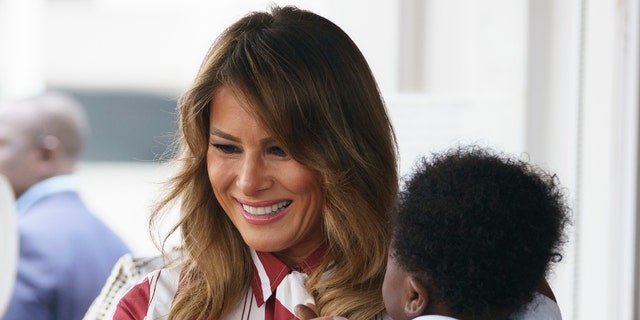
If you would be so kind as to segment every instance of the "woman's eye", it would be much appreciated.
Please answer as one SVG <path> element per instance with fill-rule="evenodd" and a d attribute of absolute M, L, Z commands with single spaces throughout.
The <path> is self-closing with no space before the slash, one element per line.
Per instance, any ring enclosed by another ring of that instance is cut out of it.
<path fill-rule="evenodd" d="M 288 156 L 286 152 L 281 148 L 277 146 L 272 146 L 267 149 L 268 154 L 271 154 L 280 157 L 286 157 Z"/>
<path fill-rule="evenodd" d="M 213 147 L 217 149 L 226 154 L 231 154 L 240 153 L 241 151 L 241 149 L 237 147 L 232 145 L 220 144 L 212 144 Z"/>

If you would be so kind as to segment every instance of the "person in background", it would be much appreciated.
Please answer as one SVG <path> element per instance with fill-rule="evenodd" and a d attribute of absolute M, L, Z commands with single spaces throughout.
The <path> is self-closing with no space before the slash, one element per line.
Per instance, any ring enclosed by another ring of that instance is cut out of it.
<path fill-rule="evenodd" d="M 561 260 L 560 250 L 564 240 L 564 227 L 568 221 L 568 209 L 556 177 L 522 161 L 498 154 L 488 149 L 470 146 L 435 155 L 432 159 L 423 158 L 401 192 L 382 291 L 387 312 L 394 320 L 425 319 L 562 319 L 556 302 L 535 291 L 553 263 Z"/>
<path fill-rule="evenodd" d="M 0 172 L 8 178 L 16 199 L 19 234 L 19 256 L 17 276 L 14 290 L 4 319 L 57 319 L 66 320 L 81 319 L 93 300 L 99 293 L 118 258 L 130 251 L 123 241 L 86 207 L 79 194 L 78 183 L 72 175 L 88 139 L 88 124 L 82 108 L 77 101 L 62 93 L 48 92 L 43 94 L 16 101 L 0 106 Z"/>
<path fill-rule="evenodd" d="M 152 222 L 161 221 L 171 204 L 180 204 L 180 219 L 173 231 L 180 232 L 182 243 L 181 258 L 170 266 L 150 273 L 119 300 L 113 319 L 199 319 L 293 319 L 295 305 L 313 301 L 320 315 L 339 315 L 353 319 L 381 319 L 384 308 L 380 291 L 387 254 L 389 211 L 396 201 L 398 185 L 395 136 L 383 101 L 372 73 L 363 55 L 347 34 L 332 22 L 314 13 L 293 7 L 275 7 L 267 12 L 250 13 L 226 29 L 209 50 L 191 87 L 179 100 L 178 152 L 174 163 L 177 169 L 167 188 L 168 193 L 152 216 Z"/>

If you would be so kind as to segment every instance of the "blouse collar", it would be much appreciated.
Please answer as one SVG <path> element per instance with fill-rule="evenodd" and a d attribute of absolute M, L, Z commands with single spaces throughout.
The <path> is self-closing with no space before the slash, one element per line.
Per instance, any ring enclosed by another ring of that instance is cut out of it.
<path fill-rule="evenodd" d="M 265 252 L 260 252 L 250 249 L 253 263 L 251 273 L 251 284 L 258 307 L 262 306 L 274 293 L 284 278 L 289 274 L 294 271 L 302 273 L 309 274 L 317 267 L 319 266 L 326 253 L 327 249 L 326 244 L 323 244 L 304 260 L 297 265 L 289 266 L 284 263 L 271 253 Z"/>

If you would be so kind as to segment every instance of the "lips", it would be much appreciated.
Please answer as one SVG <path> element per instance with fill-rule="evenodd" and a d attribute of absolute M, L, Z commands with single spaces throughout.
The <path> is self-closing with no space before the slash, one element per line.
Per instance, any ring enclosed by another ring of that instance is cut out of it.
<path fill-rule="evenodd" d="M 289 206 L 293 202 L 290 200 L 285 200 L 275 204 L 267 206 L 251 206 L 246 204 L 242 204 L 242 208 L 248 213 L 252 215 L 256 215 L 259 216 L 276 214 L 284 209 Z"/>

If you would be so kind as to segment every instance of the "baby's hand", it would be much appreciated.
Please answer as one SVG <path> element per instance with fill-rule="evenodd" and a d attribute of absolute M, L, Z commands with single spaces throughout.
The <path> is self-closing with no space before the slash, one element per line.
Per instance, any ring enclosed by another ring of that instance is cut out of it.
<path fill-rule="evenodd" d="M 332 316 L 322 317 L 318 317 L 316 307 L 312 304 L 308 304 L 304 305 L 300 304 L 295 307 L 294 311 L 299 320 L 305 320 L 348 320 L 344 317 Z"/>

